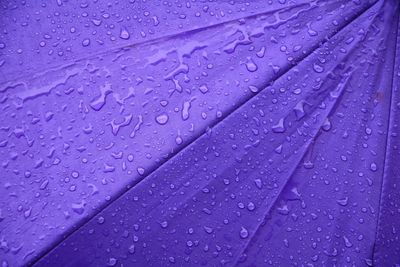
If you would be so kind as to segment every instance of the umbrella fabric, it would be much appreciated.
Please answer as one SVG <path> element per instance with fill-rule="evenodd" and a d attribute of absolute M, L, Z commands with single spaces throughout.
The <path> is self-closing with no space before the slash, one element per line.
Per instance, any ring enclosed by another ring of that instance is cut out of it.
<path fill-rule="evenodd" d="M 1 259 L 4 266 L 31 264 L 38 266 L 194 266 L 198 265 L 289 266 L 389 266 L 400 263 L 398 169 L 399 65 L 398 25 L 399 3 L 392 0 L 380 1 L 355 1 L 199 2 L 90 2 L 75 3 L 56 1 L 52 3 L 18 4 L 9 3 L 3 20 L 1 105 L 2 109 L 1 148 Z M 43 19 L 49 22 L 41 28 Z"/>

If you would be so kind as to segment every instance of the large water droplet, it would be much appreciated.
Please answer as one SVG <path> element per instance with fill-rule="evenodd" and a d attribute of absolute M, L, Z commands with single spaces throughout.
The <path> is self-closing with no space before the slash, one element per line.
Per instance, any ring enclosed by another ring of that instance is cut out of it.
<path fill-rule="evenodd" d="M 247 59 L 246 67 L 249 72 L 254 72 L 258 70 L 258 67 L 257 66 L 251 58 L 250 57 L 248 58 Z"/>
<path fill-rule="evenodd" d="M 273 132 L 278 133 L 282 133 L 286 130 L 284 126 L 284 118 L 281 118 L 276 125 L 272 126 L 272 128 Z"/>
<path fill-rule="evenodd" d="M 120 32 L 120 38 L 126 40 L 130 38 L 130 35 L 128 31 L 124 28 L 122 28 Z"/>
<path fill-rule="evenodd" d="M 163 125 L 167 123 L 169 119 L 168 115 L 164 113 L 162 114 L 161 114 L 156 117 L 156 121 L 158 124 Z"/>

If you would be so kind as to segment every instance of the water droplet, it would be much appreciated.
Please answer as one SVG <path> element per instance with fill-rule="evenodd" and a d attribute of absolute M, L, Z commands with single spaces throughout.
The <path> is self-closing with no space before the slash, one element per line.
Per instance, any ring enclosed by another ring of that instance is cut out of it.
<path fill-rule="evenodd" d="M 331 128 L 331 123 L 329 119 L 327 118 L 326 118 L 322 126 L 322 129 L 325 131 L 329 131 Z"/>
<path fill-rule="evenodd" d="M 98 217 L 97 221 L 99 224 L 103 224 L 105 220 L 104 217 L 100 216 L 101 217 Z"/>
<path fill-rule="evenodd" d="M 352 244 L 346 236 L 343 236 L 343 238 L 345 242 L 345 246 L 348 248 L 352 247 L 353 245 Z"/>
<path fill-rule="evenodd" d="M 259 91 L 258 87 L 251 85 L 247 87 L 249 88 L 251 92 L 256 93 Z"/>
<path fill-rule="evenodd" d="M 318 73 L 322 73 L 324 70 L 324 68 L 318 64 L 316 63 L 314 63 L 313 67 L 314 71 Z"/>
<path fill-rule="evenodd" d="M 274 150 L 277 154 L 281 154 L 282 152 L 283 147 L 284 146 L 280 145 Z"/>
<path fill-rule="evenodd" d="M 85 47 L 90 45 L 90 39 L 85 39 L 82 41 L 82 45 Z"/>
<path fill-rule="evenodd" d="M 156 118 L 156 122 L 161 125 L 164 125 L 168 122 L 169 118 L 167 114 L 164 113 L 159 115 Z"/>
<path fill-rule="evenodd" d="M 144 168 L 139 167 L 138 166 L 137 171 L 139 175 L 143 175 L 145 171 Z"/>
<path fill-rule="evenodd" d="M 265 53 L 265 47 L 261 47 L 261 49 L 255 54 L 260 58 L 264 57 Z"/>
<path fill-rule="evenodd" d="M 82 215 L 84 212 L 84 208 L 86 204 L 84 201 L 79 202 L 81 203 L 73 203 L 71 206 L 73 211 L 80 215 Z"/>
<path fill-rule="evenodd" d="M 240 237 L 243 239 L 247 238 L 249 235 L 248 230 L 246 228 L 242 227 L 240 231 Z"/>
<path fill-rule="evenodd" d="M 161 227 L 163 228 L 167 228 L 168 226 L 168 222 L 166 221 L 164 221 L 160 223 Z"/>
<path fill-rule="evenodd" d="M 199 89 L 203 94 L 207 93 L 209 89 L 208 88 L 206 85 L 201 85 L 199 88 Z"/>
<path fill-rule="evenodd" d="M 257 188 L 261 189 L 262 187 L 262 183 L 261 179 L 255 179 L 254 181 Z"/>
<path fill-rule="evenodd" d="M 281 118 L 276 125 L 272 126 L 272 128 L 273 132 L 277 133 L 281 133 L 285 132 L 286 128 L 285 130 L 284 123 L 284 118 Z"/>
<path fill-rule="evenodd" d="M 192 100 L 186 101 L 183 103 L 182 114 L 182 118 L 183 120 L 187 120 L 189 117 L 189 111 L 191 107 L 191 102 L 195 99 L 190 99 Z"/>
<path fill-rule="evenodd" d="M 249 211 L 253 211 L 255 208 L 255 204 L 253 202 L 249 202 L 247 206 L 247 207 Z"/>
<path fill-rule="evenodd" d="M 249 72 L 254 72 L 258 70 L 258 68 L 256 64 L 254 62 L 250 57 L 247 58 L 246 67 Z"/>
<path fill-rule="evenodd" d="M 115 266 L 117 263 L 117 259 L 113 258 L 109 258 L 109 260 L 107 264 L 109 266 Z"/>
<path fill-rule="evenodd" d="M 374 162 L 370 164 L 370 167 L 371 171 L 375 172 L 375 170 L 376 172 L 378 168 L 377 167 L 376 162 L 375 164 Z"/>
<path fill-rule="evenodd" d="M 130 38 L 130 35 L 128 31 L 124 28 L 122 28 L 120 32 L 120 38 L 126 40 Z"/>
<path fill-rule="evenodd" d="M 181 144 L 183 143 L 183 140 L 179 133 L 178 134 L 175 139 L 176 144 L 180 145 Z"/>
<path fill-rule="evenodd" d="M 211 234 L 213 231 L 214 230 L 210 227 L 205 226 L 203 227 L 206 233 Z"/>
<path fill-rule="evenodd" d="M 337 203 L 342 206 L 346 206 L 348 203 L 348 197 L 344 197 L 344 198 L 337 200 Z"/>
<path fill-rule="evenodd" d="M 311 169 L 315 166 L 314 165 L 311 161 L 305 161 L 303 164 L 303 166 L 307 169 Z"/>
<path fill-rule="evenodd" d="M 134 254 L 135 252 L 135 245 L 131 245 L 128 249 L 128 250 L 130 254 Z"/>
<path fill-rule="evenodd" d="M 92 19 L 92 23 L 96 26 L 100 26 L 102 22 L 101 20 L 96 19 Z"/>

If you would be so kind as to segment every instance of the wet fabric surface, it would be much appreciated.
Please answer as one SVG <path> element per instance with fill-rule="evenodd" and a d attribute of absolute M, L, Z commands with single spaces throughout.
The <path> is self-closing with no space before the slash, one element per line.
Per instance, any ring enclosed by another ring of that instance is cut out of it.
<path fill-rule="evenodd" d="M 2 5 L 0 44 L 0 102 L 1 112 L 0 144 L 1 176 L 0 197 L 0 256 L 3 266 L 198 266 L 393 266 L 400 263 L 400 217 L 398 121 L 400 117 L 399 80 L 400 74 L 399 3 L 393 0 L 377 1 L 215 1 L 169 1 L 73 2 L 59 0 L 50 2 L 7 2 Z"/>

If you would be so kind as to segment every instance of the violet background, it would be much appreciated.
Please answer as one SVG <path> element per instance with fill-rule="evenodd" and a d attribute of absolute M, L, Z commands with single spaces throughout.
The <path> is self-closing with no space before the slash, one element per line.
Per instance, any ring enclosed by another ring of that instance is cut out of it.
<path fill-rule="evenodd" d="M 3 266 L 220 266 L 393 266 L 400 264 L 399 153 L 400 83 L 399 2 L 394 0 L 362 1 L 335 0 L 331 1 L 288 0 L 272 1 L 56 1 L 2 1 L 0 24 L 0 257 Z"/>

